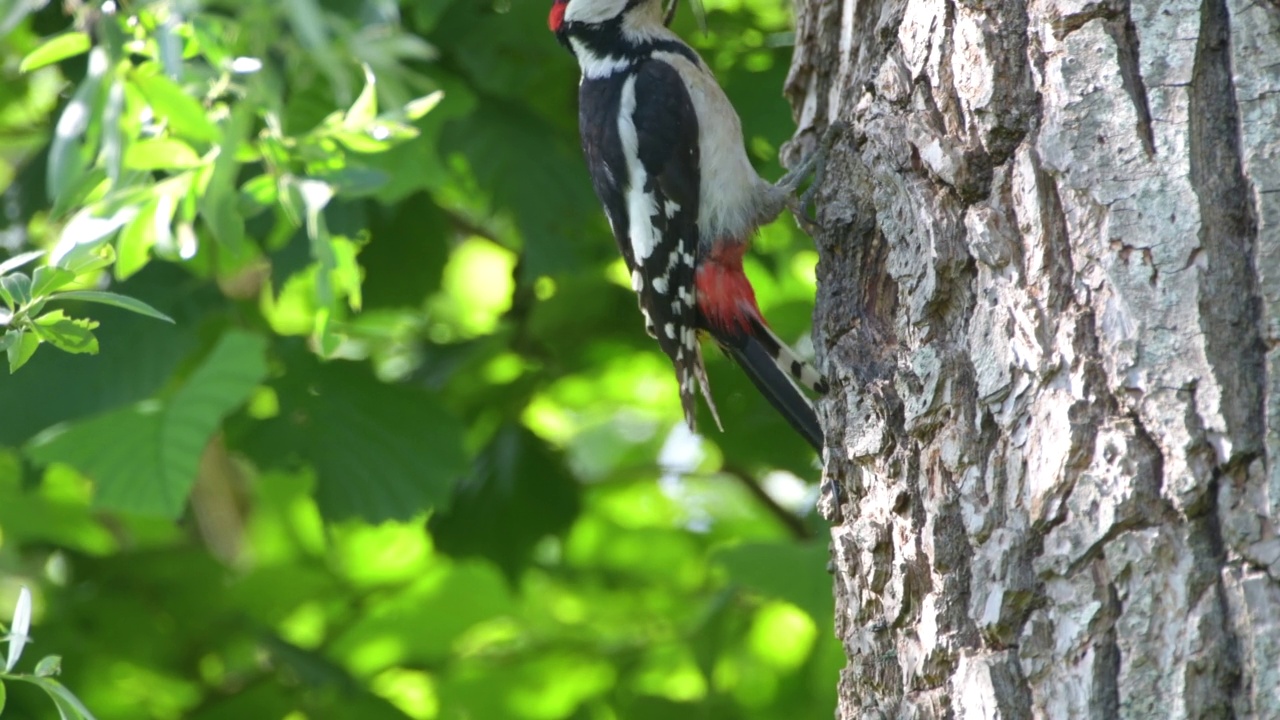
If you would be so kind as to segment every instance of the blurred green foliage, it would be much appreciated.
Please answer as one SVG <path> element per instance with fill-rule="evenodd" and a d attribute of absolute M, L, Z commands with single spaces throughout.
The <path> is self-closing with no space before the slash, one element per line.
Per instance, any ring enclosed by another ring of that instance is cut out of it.
<path fill-rule="evenodd" d="M 35 591 L 32 657 L 62 655 L 62 681 L 100 718 L 829 718 L 842 654 L 832 636 L 825 542 L 809 512 L 814 456 L 726 361 L 712 357 L 709 370 L 727 431 L 696 440 L 682 428 L 673 373 L 644 329 L 576 144 L 576 65 L 544 29 L 549 3 L 531 0 L 195 0 L 40 3 L 0 1 L 0 259 L 40 251 L 0 270 L 9 288 L 74 293 L 52 305 L 33 296 L 1 308 L 8 328 L 52 316 L 8 353 L 27 364 L 0 379 L 0 608 L 11 608 L 23 583 Z M 777 177 L 776 150 L 792 129 L 780 91 L 791 49 L 785 0 L 707 0 L 707 34 L 683 11 L 676 28 L 700 48 L 737 106 L 762 174 Z M 749 267 L 764 310 L 782 336 L 798 340 L 808 328 L 816 254 L 788 218 L 763 229 Z M 38 689 L 5 685 L 5 718 L 57 717 Z"/>

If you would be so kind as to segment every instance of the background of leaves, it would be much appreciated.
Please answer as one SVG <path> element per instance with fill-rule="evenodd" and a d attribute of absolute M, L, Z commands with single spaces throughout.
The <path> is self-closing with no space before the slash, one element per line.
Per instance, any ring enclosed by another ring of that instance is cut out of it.
<path fill-rule="evenodd" d="M 172 325 L 106 305 L 67 301 L 35 308 L 81 328 L 74 339 L 27 342 L 25 366 L 0 378 L 0 608 L 12 608 L 20 583 L 36 594 L 31 659 L 61 653 L 64 681 L 99 718 L 789 718 L 831 716 L 841 652 L 833 639 L 824 534 L 810 516 L 814 456 L 724 359 L 708 356 L 726 430 L 694 442 L 682 428 L 671 367 L 647 337 L 576 145 L 576 65 L 544 28 L 549 2 L 524 0 L 173 2 L 0 3 L 0 259 L 37 248 L 54 252 L 12 273 L 71 268 L 61 289 L 104 289 L 144 301 L 173 319 Z M 790 7 L 781 0 L 707 0 L 707 35 L 684 9 L 676 28 L 697 45 L 738 107 L 760 171 L 777 177 L 776 149 L 793 127 L 780 91 L 790 53 Z M 799 339 L 808 328 L 816 253 L 788 217 L 763 230 L 749 265 L 764 312 L 784 338 Z M 57 717 L 35 688 L 9 684 L 6 711 L 23 718 Z"/>

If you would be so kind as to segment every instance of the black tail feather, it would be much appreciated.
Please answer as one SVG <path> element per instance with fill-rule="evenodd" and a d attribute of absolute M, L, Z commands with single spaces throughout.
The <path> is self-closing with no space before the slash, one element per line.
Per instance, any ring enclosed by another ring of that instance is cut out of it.
<path fill-rule="evenodd" d="M 747 335 L 733 338 L 717 339 L 721 347 L 744 371 L 755 386 L 770 403 L 817 452 L 821 453 L 824 445 L 824 435 L 812 404 L 796 385 L 778 366 L 774 356 L 757 338 Z"/>

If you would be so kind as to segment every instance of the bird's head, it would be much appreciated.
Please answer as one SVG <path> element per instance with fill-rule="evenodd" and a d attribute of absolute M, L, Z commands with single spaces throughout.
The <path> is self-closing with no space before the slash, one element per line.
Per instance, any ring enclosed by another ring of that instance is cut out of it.
<path fill-rule="evenodd" d="M 548 23 L 549 28 L 561 43 L 572 50 L 571 37 L 605 33 L 614 34 L 622 33 L 640 38 L 650 33 L 653 29 L 666 26 L 672 20 L 678 0 L 674 0 L 664 13 L 662 0 L 554 0 L 549 14 Z"/>

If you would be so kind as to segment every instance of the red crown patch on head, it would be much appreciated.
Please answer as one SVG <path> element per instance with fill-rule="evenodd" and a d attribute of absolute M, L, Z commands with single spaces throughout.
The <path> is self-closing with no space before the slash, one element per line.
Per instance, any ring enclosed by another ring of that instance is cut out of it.
<path fill-rule="evenodd" d="M 548 27 L 553 32 L 559 32 L 562 25 L 567 4 L 567 0 L 556 0 L 551 8 L 548 20 Z"/>

